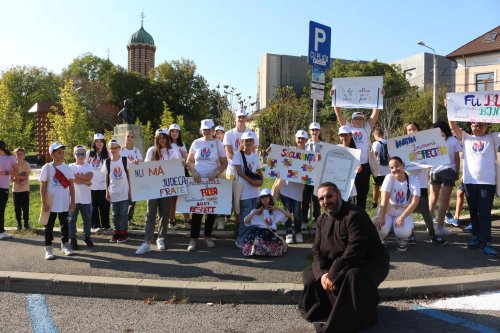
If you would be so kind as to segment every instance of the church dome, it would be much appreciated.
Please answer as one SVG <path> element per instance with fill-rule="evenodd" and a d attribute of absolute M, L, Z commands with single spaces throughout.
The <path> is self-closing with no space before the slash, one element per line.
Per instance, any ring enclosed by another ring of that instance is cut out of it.
<path fill-rule="evenodd" d="M 131 36 L 129 40 L 129 44 L 147 44 L 154 45 L 154 41 L 152 36 L 141 26 L 141 28 Z"/>

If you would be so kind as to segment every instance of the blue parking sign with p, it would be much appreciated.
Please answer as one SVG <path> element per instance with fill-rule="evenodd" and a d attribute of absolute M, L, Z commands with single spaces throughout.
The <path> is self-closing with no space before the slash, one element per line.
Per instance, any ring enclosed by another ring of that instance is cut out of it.
<path fill-rule="evenodd" d="M 320 24 L 316 22 L 310 21 L 309 28 L 309 41 L 308 64 L 320 66 L 326 68 L 330 68 L 330 58 L 331 36 L 331 28 L 327 26 Z"/>

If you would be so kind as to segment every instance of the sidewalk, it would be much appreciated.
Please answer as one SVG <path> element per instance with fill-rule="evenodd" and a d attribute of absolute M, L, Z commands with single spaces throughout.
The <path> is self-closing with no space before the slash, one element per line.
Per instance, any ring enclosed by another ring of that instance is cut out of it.
<path fill-rule="evenodd" d="M 232 232 L 213 231 L 217 247 L 208 250 L 200 238 L 197 252 L 186 252 L 188 237 L 185 231 L 170 231 L 166 241 L 168 249 L 164 252 L 154 251 L 141 256 L 135 255 L 135 251 L 142 242 L 143 233 L 135 231 L 128 242 L 123 244 L 109 243 L 110 235 L 92 235 L 96 246 L 88 250 L 84 245 L 70 257 L 63 257 L 58 249 L 59 239 L 55 238 L 54 247 L 55 261 L 44 261 L 43 236 L 33 233 L 14 234 L 14 238 L 0 241 L 2 256 L 0 263 L 0 291 L 50 293 L 67 295 L 141 299 L 153 297 L 159 300 L 167 299 L 174 295 L 196 302 L 296 303 L 302 289 L 301 271 L 312 261 L 311 243 L 314 237 L 312 232 L 304 235 L 306 243 L 291 245 L 287 254 L 280 258 L 246 258 L 241 255 L 231 239 Z M 395 299 L 420 296 L 447 295 L 457 295 L 478 290 L 496 289 L 500 288 L 500 258 L 493 258 L 465 247 L 470 235 L 462 233 L 461 229 L 453 228 L 454 234 L 447 238 L 450 244 L 445 247 L 430 244 L 424 223 L 417 223 L 415 230 L 418 244 L 410 247 L 405 253 L 395 251 L 396 241 L 390 239 L 387 244 L 391 258 L 391 269 L 386 280 L 380 287 L 380 294 L 383 299 Z M 492 227 L 493 244 L 498 248 L 500 241 L 500 220 L 496 220 Z"/>

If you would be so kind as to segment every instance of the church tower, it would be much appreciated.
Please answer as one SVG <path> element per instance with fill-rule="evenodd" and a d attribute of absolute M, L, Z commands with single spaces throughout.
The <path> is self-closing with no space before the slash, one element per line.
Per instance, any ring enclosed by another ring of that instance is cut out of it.
<path fill-rule="evenodd" d="M 142 76 L 147 76 L 150 70 L 155 67 L 155 55 L 156 47 L 153 38 L 143 27 L 144 13 L 141 13 L 141 28 L 131 36 L 127 46 L 128 54 L 128 72 L 138 72 Z"/>

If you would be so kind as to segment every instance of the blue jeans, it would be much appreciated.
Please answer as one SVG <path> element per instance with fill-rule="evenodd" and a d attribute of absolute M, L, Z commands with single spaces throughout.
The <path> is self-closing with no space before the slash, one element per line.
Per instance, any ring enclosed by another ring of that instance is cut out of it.
<path fill-rule="evenodd" d="M 120 201 L 111 203 L 112 211 L 112 219 L 115 231 L 128 231 L 128 218 L 127 220 L 128 213 L 128 200 L 122 200 L 124 201 Z"/>
<path fill-rule="evenodd" d="M 285 209 L 286 209 L 293 214 L 294 228 L 295 234 L 301 233 L 301 202 L 285 196 L 281 194 L 281 200 Z M 285 221 L 286 234 L 292 234 L 291 219 L 287 219 L 286 223 Z"/>
<path fill-rule="evenodd" d="M 69 231 L 69 239 L 76 238 L 76 234 L 77 230 L 76 224 L 78 216 L 78 212 L 80 212 L 83 220 L 83 224 L 84 236 L 86 238 L 90 238 L 91 234 L 91 204 L 82 204 L 78 203 L 75 205 L 75 209 L 70 215 L 70 222 L 68 227 Z"/>
<path fill-rule="evenodd" d="M 470 212 L 470 215 L 472 227 L 472 235 L 478 238 L 480 245 L 483 246 L 487 243 L 491 243 L 491 212 L 493 205 L 494 197 L 496 189 L 496 185 L 480 184 L 465 184 L 465 193 Z"/>
<path fill-rule="evenodd" d="M 258 198 L 253 198 L 242 200 L 240 200 L 240 220 L 239 224 L 237 241 L 239 244 L 243 244 L 244 240 L 247 236 L 249 232 L 252 228 L 251 226 L 247 226 L 244 224 L 244 220 L 246 216 L 248 216 L 253 209 L 256 208 L 259 198 L 257 197 Z"/>

